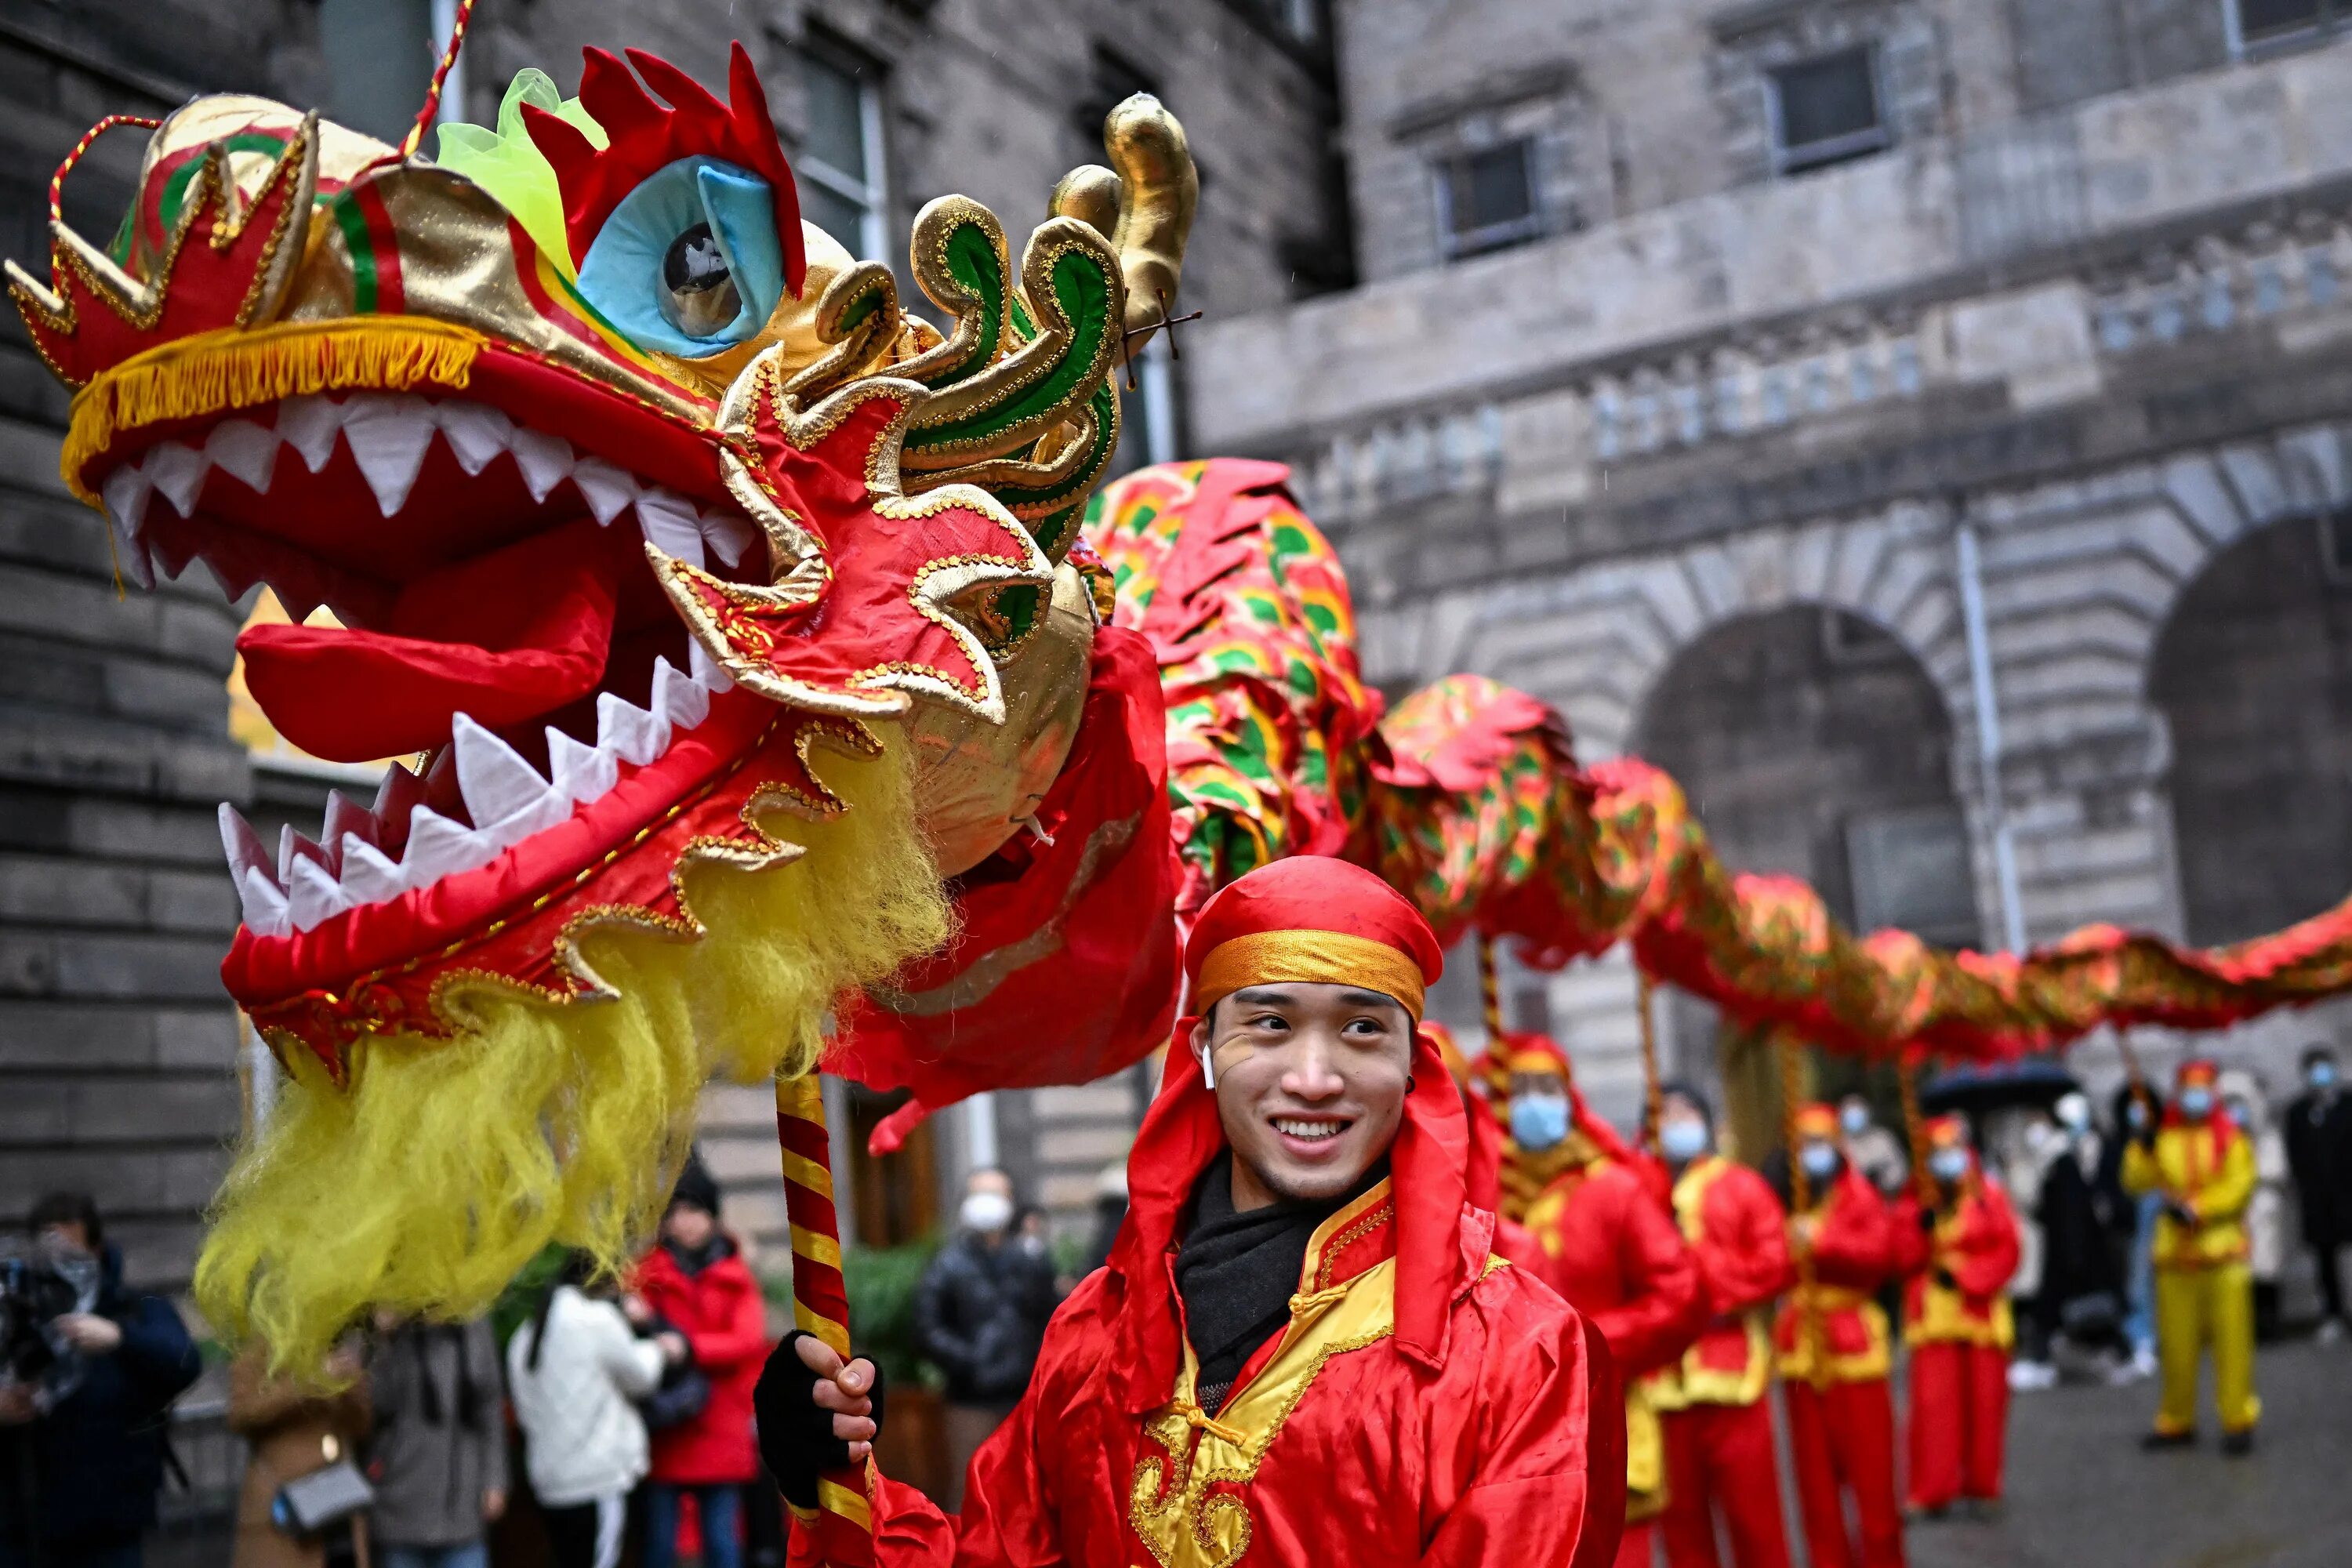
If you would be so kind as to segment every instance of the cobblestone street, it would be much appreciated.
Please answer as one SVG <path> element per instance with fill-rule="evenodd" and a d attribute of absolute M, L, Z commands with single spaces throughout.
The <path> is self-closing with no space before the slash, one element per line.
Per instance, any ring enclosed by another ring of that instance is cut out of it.
<path fill-rule="evenodd" d="M 2019 1396 L 2013 1407 L 2006 1513 L 1996 1522 L 1955 1521 L 1915 1526 L 1909 1535 L 1912 1568 L 2339 1568 L 2352 1557 L 2352 1347 L 2324 1348 L 2300 1341 L 2263 1352 L 2257 1373 L 2264 1410 L 2258 1452 L 2246 1461 L 2224 1461 L 2210 1431 L 2199 1448 L 2148 1456 L 2136 1447 L 2154 1406 L 2153 1382 L 2120 1388 L 2071 1387 Z"/>

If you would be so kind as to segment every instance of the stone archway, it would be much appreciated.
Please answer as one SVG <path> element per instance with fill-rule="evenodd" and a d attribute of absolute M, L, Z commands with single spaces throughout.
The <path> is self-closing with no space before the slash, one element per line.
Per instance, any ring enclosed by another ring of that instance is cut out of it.
<path fill-rule="evenodd" d="M 1967 821 L 1953 785 L 1953 719 L 1935 677 L 1893 634 L 1852 612 L 1812 604 L 1727 619 L 1677 653 L 1648 693 L 1631 740 L 1635 750 L 1678 778 L 1724 862 L 1735 871 L 1789 873 L 1808 881 L 1849 926 L 1900 925 L 1943 945 L 1975 945 L 1981 931 Z M 1721 1033 L 1712 1008 L 1675 994 L 1665 1015 L 1676 1071 L 1720 1085 L 1742 1148 L 1770 1140 L 1778 1077 L 1754 1040 Z M 1894 1111 L 1893 1079 L 1843 1062 L 1822 1064 L 1817 1077 L 1825 1092 L 1864 1086 Z"/>
<path fill-rule="evenodd" d="M 2352 889 L 2352 508 L 2299 516 L 2250 531 L 2210 558 L 2179 596 L 2149 661 L 2148 698 L 2166 716 L 2171 742 L 2170 786 L 2186 934 L 2192 942 L 2215 945 L 2270 931 L 2330 907 Z"/>

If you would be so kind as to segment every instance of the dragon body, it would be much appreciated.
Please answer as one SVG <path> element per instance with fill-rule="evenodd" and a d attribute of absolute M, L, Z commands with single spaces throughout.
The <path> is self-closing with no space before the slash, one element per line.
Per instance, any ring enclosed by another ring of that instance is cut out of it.
<path fill-rule="evenodd" d="M 1271 464 L 1223 460 L 1150 468 L 1096 493 L 1118 439 L 1116 376 L 1173 298 L 1195 190 L 1181 127 L 1148 98 L 1112 113 L 1106 166 L 1075 171 L 1016 258 L 995 216 L 961 196 L 931 202 L 914 223 L 908 270 L 932 310 L 910 313 L 892 275 L 803 224 L 760 85 L 739 47 L 724 100 L 652 56 L 591 54 L 575 100 L 533 71 L 517 78 L 495 128 L 447 127 L 432 162 L 262 99 L 202 98 L 152 130 L 133 207 L 103 247 L 55 222 L 48 277 L 8 272 L 34 343 L 76 394 L 61 459 L 66 483 L 109 516 L 121 572 L 142 584 L 202 561 L 233 597 L 267 582 L 291 616 L 241 638 L 248 688 L 281 734 L 320 757 L 403 756 L 372 805 L 333 798 L 321 834 L 265 845 L 226 808 L 223 832 L 246 913 L 223 976 L 291 1076 L 279 1115 L 230 1176 L 199 1274 L 206 1310 L 303 1366 L 363 1307 L 474 1310 L 551 1237 L 619 1258 L 650 1226 L 711 1074 L 799 1080 L 819 1065 L 914 1093 L 909 1118 L 982 1089 L 1093 1079 L 1163 1041 L 1177 1005 L 1176 933 L 1209 892 L 1257 863 L 1302 852 L 1353 858 L 1412 895 L 1447 939 L 1475 928 L 1550 966 L 1629 941 L 1644 967 L 1727 1008 L 1851 1049 L 1990 1057 L 2058 1043 L 2105 1020 L 2218 1023 L 2352 982 L 2352 914 L 2215 953 L 2099 930 L 2032 955 L 1944 954 L 1896 931 L 1853 939 L 1801 885 L 1726 874 L 1670 779 L 1630 759 L 1580 771 L 1555 711 L 1486 679 L 1458 676 L 1384 710 L 1360 675 L 1345 574 Z M 788 1132 L 788 1175 L 823 1196 L 822 1145 Z"/>

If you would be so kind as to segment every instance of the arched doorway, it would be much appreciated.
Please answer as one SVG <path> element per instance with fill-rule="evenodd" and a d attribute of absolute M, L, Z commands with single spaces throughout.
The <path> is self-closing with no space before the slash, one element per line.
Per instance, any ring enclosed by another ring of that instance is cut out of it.
<path fill-rule="evenodd" d="M 1817 605 L 1743 616 L 1718 626 L 1676 654 L 1642 708 L 1634 749 L 1679 780 L 1725 864 L 1735 871 L 1789 873 L 1814 886 L 1841 921 L 1863 930 L 1894 924 L 1945 945 L 1976 945 L 1981 935 L 1966 824 L 1953 789 L 1951 721 L 1931 676 L 1893 637 L 1866 619 Z M 1677 993 L 1667 1005 L 1675 1071 L 1719 1085 L 1732 1110 L 1731 1128 L 1749 1156 L 1776 1141 L 1777 1073 L 1760 1039 L 1719 1026 L 1712 1008 Z M 1891 1119 L 1896 1107 L 1893 1079 L 1840 1058 L 1815 1064 L 1816 1086 L 1827 1094 L 1862 1087 Z"/>
<path fill-rule="evenodd" d="M 2254 531 L 2216 556 L 2182 594 L 2159 639 L 2150 669 L 2150 698 L 2168 718 L 2171 740 L 2170 784 L 2186 935 L 2200 945 L 2227 942 L 2267 932 L 2331 907 L 2352 890 L 2352 510 L 2328 518 L 2305 516 Z"/>

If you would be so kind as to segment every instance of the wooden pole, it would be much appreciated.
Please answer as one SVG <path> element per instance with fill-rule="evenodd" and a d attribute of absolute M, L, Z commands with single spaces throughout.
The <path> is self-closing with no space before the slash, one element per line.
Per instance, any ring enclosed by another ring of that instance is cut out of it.
<path fill-rule="evenodd" d="M 1663 1111 L 1663 1089 L 1654 1016 L 1654 983 L 1636 960 L 1637 1005 L 1639 1018 L 1641 1057 L 1644 1078 L 1644 1105 L 1642 1140 L 1643 1146 L 1654 1152 L 1658 1147 L 1659 1131 Z"/>

